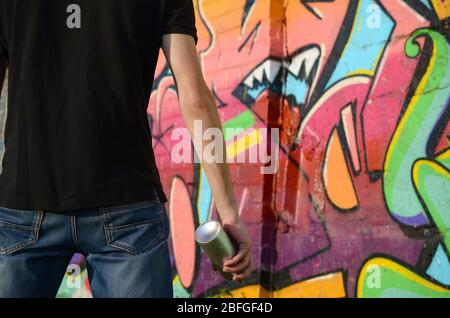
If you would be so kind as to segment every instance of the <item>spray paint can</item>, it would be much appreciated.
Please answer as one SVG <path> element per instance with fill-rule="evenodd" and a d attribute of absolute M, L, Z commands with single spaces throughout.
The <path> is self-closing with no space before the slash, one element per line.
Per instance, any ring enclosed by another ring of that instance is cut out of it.
<path fill-rule="evenodd" d="M 230 239 L 222 227 L 219 222 L 212 220 L 200 225 L 195 232 L 195 237 L 196 241 L 209 257 L 212 263 L 216 266 L 223 277 L 228 280 L 232 280 L 232 274 L 224 272 L 222 270 L 225 257 L 226 258 L 232 257 L 235 255 L 236 251 Z"/>

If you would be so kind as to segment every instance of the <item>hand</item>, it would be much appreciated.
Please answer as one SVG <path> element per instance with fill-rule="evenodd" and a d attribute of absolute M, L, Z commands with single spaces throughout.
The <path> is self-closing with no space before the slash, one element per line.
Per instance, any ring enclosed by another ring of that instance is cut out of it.
<path fill-rule="evenodd" d="M 233 281 L 241 281 L 249 277 L 249 276 L 253 270 L 253 261 L 251 251 L 251 242 L 250 237 L 246 228 L 240 220 L 236 222 L 223 222 L 223 228 L 235 245 L 237 249 L 236 255 L 233 257 L 224 261 L 223 271 L 226 272 L 232 273 Z"/>

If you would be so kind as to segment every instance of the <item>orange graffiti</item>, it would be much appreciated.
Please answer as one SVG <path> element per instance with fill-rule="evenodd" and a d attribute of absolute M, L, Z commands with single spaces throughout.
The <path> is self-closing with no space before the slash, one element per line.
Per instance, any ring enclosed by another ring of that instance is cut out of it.
<path fill-rule="evenodd" d="M 354 208 L 358 205 L 358 200 L 346 162 L 345 156 L 342 147 L 336 127 L 332 132 L 327 149 L 324 165 L 323 175 L 326 193 L 332 203 L 341 209 L 348 210 Z"/>

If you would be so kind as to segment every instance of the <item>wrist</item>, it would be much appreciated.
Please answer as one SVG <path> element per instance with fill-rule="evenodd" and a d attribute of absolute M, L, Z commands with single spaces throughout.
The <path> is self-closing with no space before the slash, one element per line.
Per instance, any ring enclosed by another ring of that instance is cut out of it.
<path fill-rule="evenodd" d="M 239 214 L 239 210 L 235 201 L 231 201 L 233 202 L 227 202 L 226 204 L 220 203 L 222 204 L 217 203 L 216 205 L 218 213 L 220 217 L 222 223 L 227 224 L 237 224 L 241 223 L 241 219 Z"/>
<path fill-rule="evenodd" d="M 220 217 L 222 224 L 227 224 L 238 225 L 242 223 L 241 219 L 238 213 L 234 213 L 230 215 L 227 215 L 229 214 L 223 216 L 221 215 Z"/>

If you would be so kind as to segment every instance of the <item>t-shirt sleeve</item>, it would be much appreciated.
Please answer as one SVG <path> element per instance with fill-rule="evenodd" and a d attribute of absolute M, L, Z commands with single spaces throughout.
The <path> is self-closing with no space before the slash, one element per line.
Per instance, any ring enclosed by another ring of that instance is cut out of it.
<path fill-rule="evenodd" d="M 163 9 L 163 19 L 162 34 L 181 33 L 190 35 L 194 38 L 196 45 L 198 41 L 197 30 L 195 24 L 195 15 L 194 8 L 192 0 L 165 0 Z"/>
<path fill-rule="evenodd" d="M 7 57 L 7 50 L 6 39 L 4 29 L 4 24 L 5 20 L 3 14 L 1 14 L 3 12 L 3 8 L 4 7 L 0 6 L 0 59 L 3 63 L 6 63 Z"/>
<path fill-rule="evenodd" d="M 3 39 L 1 34 L 0 35 L 0 64 L 2 63 L 6 63 L 7 58 L 7 54 L 6 47 L 4 39 Z M 0 33 L 1 33 L 1 29 L 0 28 Z"/>
<path fill-rule="evenodd" d="M 5 40 L 4 42 L 3 33 L 3 28 L 1 18 L 0 16 L 0 62 L 4 60 L 6 55 Z"/>

